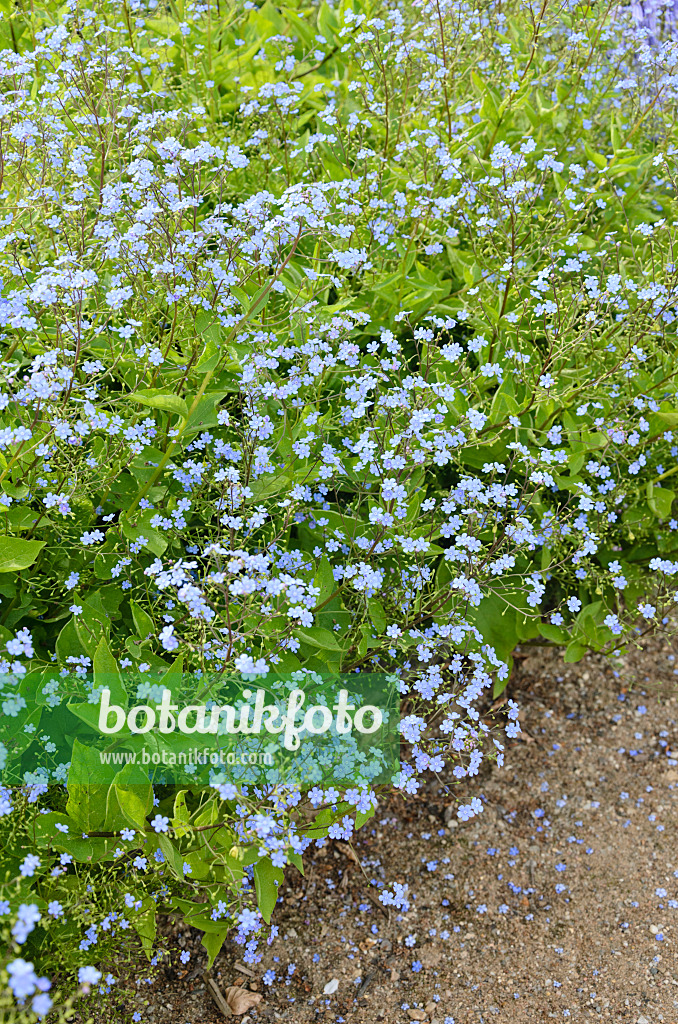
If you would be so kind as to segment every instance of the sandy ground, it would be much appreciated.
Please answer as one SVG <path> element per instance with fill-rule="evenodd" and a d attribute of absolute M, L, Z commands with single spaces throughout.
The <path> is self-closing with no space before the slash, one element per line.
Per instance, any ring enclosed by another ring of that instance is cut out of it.
<path fill-rule="evenodd" d="M 273 915 L 281 934 L 249 975 L 237 969 L 240 947 L 227 945 L 216 961 L 212 975 L 222 990 L 234 984 L 263 997 L 256 1007 L 231 1019 L 247 1024 L 263 1021 L 401 1024 L 413 1020 L 442 1024 L 497 1024 L 557 1020 L 678 1024 L 678 666 L 678 645 L 658 638 L 614 663 L 593 655 L 575 665 L 565 665 L 556 651 L 524 649 L 510 691 L 520 702 L 524 737 L 509 744 L 506 768 L 488 770 L 459 790 L 465 801 L 478 794 L 485 803 L 483 815 L 466 823 L 457 822 L 453 802 L 437 780 L 414 799 L 393 798 L 361 832 L 355 844 L 360 866 L 346 844 L 332 843 L 310 860 L 305 877 L 290 868 L 283 900 Z M 124 1017 L 165 1024 L 210 1024 L 224 1019 L 199 968 L 206 959 L 197 934 L 178 929 L 171 936 L 172 966 L 161 971 L 153 985 L 142 985 Z M 369 897 L 371 878 L 408 883 L 412 907 L 406 914 L 386 913 Z M 182 948 L 192 953 L 186 968 L 178 960 Z"/>

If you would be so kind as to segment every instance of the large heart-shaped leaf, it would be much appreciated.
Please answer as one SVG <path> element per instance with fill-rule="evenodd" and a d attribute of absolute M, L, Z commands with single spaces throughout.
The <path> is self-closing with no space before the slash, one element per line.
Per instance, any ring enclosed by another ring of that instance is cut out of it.
<path fill-rule="evenodd" d="M 20 571 L 30 566 L 34 563 L 45 543 L 44 541 L 26 540 L 5 535 L 0 537 L 0 572 Z"/>
<path fill-rule="evenodd" d="M 188 413 L 188 408 L 185 400 L 172 393 L 158 389 L 144 389 L 136 392 L 128 396 L 130 400 L 149 407 L 167 411 L 186 418 Z"/>

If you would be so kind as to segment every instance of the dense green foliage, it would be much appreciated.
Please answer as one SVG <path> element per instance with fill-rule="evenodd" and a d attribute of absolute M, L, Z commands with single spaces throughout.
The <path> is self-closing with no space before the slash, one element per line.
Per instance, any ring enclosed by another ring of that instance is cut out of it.
<path fill-rule="evenodd" d="M 91 785 L 83 737 L 111 678 L 119 701 L 159 701 L 165 685 L 188 702 L 205 676 L 381 671 L 396 676 L 407 709 L 400 729 L 408 749 L 394 785 L 416 792 L 418 774 L 450 764 L 455 782 L 476 773 L 482 756 L 504 757 L 475 705 L 505 689 L 517 642 L 562 644 L 569 662 L 591 649 L 609 653 L 633 638 L 639 614 L 649 629 L 666 620 L 678 561 L 678 523 L 672 516 L 677 447 L 675 205 L 676 46 L 645 42 L 627 10 L 586 4 L 343 0 L 338 4 L 128 2 L 35 6 L 1 0 L 2 234 L 0 238 L 0 342 L 4 387 L 0 402 L 0 632 L 4 652 L 0 756 L 8 767 L 53 760 L 1 800 L 0 930 L 14 951 L 50 973 L 88 970 L 135 932 L 152 955 L 156 910 L 181 909 L 201 930 L 211 960 L 232 928 L 253 963 L 261 917 L 269 921 L 284 866 L 327 835 L 349 837 L 375 810 L 366 782 L 348 794 L 231 787 L 217 774 L 211 789 L 154 788 L 139 766 L 125 768 L 98 788 Z M 48 731 L 54 707 L 68 711 L 60 737 Z M 14 995 L 41 999 L 32 976 Z M 381 900 L 407 905 L 383 878 Z M 458 809 L 463 820 L 483 809 L 475 801 Z M 69 764 L 58 753 L 75 742 Z"/>

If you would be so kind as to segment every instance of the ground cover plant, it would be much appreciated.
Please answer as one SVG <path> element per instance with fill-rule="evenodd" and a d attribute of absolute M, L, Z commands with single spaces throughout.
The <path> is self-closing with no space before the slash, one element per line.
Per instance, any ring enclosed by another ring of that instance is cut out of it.
<path fill-rule="evenodd" d="M 374 813 L 379 789 L 360 773 L 349 788 L 232 784 L 216 769 L 208 786 L 153 785 L 137 764 L 94 786 L 83 736 L 107 686 L 121 705 L 196 695 L 207 677 L 259 680 L 377 672 L 396 680 L 402 703 L 402 759 L 391 785 L 413 794 L 421 776 L 453 763 L 462 821 L 482 812 L 480 800 L 465 802 L 463 781 L 520 729 L 511 699 L 493 724 L 482 711 L 505 691 L 517 642 L 557 644 L 573 662 L 588 649 L 612 654 L 642 631 L 664 626 L 676 597 L 678 522 L 673 516 L 678 424 L 674 243 L 677 47 L 670 10 L 648 5 L 452 3 L 155 3 L 5 3 L 0 27 L 2 224 L 0 313 L 3 381 L 0 434 L 1 764 L 8 780 L 0 800 L 4 1011 L 26 1020 L 60 1012 L 71 994 L 111 994 L 117 979 L 101 967 L 139 939 L 153 959 L 157 914 L 176 909 L 201 931 L 210 964 L 229 933 L 242 945 L 245 963 L 257 963 L 286 863 L 300 867 L 309 844 L 346 839 Z M 375 897 L 405 913 L 409 893 L 383 884 Z M 48 731 L 58 707 L 62 732 Z"/>

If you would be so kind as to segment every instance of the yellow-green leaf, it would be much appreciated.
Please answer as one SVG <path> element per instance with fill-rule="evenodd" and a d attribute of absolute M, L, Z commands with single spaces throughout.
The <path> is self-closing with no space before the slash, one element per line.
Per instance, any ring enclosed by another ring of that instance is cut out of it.
<path fill-rule="evenodd" d="M 170 392 L 164 391 L 157 389 L 145 389 L 133 393 L 128 396 L 130 400 L 149 407 L 167 411 L 186 418 L 188 414 L 188 407 L 184 399 Z"/>
<path fill-rule="evenodd" d="M 44 541 L 28 540 L 7 536 L 0 536 L 0 572 L 21 571 L 34 563 L 45 543 Z"/>

